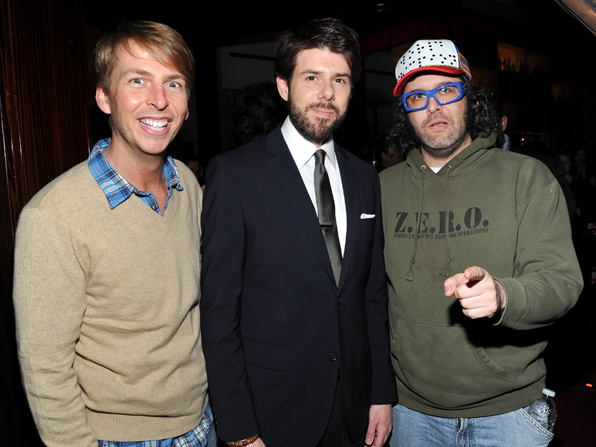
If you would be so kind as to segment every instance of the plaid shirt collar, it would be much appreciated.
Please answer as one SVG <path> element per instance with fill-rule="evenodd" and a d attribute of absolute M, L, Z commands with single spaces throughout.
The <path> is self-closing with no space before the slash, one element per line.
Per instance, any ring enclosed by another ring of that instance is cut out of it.
<path fill-rule="evenodd" d="M 144 191 L 140 191 L 117 173 L 103 155 L 103 152 L 109 145 L 112 139 L 108 138 L 99 141 L 95 144 L 91 153 L 88 159 L 88 166 L 91 173 L 105 194 L 111 209 L 113 209 L 134 194 L 138 196 L 148 203 L 147 198 L 152 195 Z M 171 157 L 168 155 L 164 161 L 163 169 L 166 180 L 169 196 L 174 187 L 179 191 L 183 190 L 175 163 Z"/>

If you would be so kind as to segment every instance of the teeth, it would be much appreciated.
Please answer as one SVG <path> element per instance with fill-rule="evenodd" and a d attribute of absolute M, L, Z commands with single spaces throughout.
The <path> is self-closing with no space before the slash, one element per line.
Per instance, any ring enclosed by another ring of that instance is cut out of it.
<path fill-rule="evenodd" d="M 167 126 L 168 122 L 167 120 L 160 120 L 142 119 L 141 122 L 145 125 L 155 130 L 160 130 L 165 127 Z"/>

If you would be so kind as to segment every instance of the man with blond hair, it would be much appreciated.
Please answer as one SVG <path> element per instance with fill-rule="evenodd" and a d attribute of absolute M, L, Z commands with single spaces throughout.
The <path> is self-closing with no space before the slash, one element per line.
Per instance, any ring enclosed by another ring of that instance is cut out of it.
<path fill-rule="evenodd" d="M 97 86 L 96 98 L 99 108 L 110 117 L 111 138 L 99 141 L 88 158 L 44 187 L 21 212 L 16 239 L 14 295 L 19 359 L 28 400 L 42 440 L 48 446 L 114 447 L 119 446 L 207 446 L 213 419 L 207 399 L 207 382 L 199 328 L 200 218 L 202 192 L 192 172 L 182 163 L 176 162 L 165 152 L 188 116 L 188 97 L 195 70 L 192 54 L 180 35 L 167 25 L 150 22 L 125 22 L 99 40 L 96 49 Z"/>

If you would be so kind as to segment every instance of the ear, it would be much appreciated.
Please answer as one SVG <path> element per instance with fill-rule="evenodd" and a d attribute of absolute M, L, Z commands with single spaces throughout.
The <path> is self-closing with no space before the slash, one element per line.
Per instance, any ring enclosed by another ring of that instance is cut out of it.
<path fill-rule="evenodd" d="M 289 97 L 289 94 L 288 81 L 277 76 L 276 79 L 277 88 L 280 95 L 284 101 L 288 101 Z"/>
<path fill-rule="evenodd" d="M 111 109 L 110 107 L 108 94 L 105 91 L 101 86 L 97 86 L 96 89 L 96 94 L 95 96 L 96 102 L 98 106 L 103 112 L 107 114 L 111 114 Z"/>
<path fill-rule="evenodd" d="M 505 131 L 507 127 L 508 122 L 508 118 L 507 116 L 503 116 L 502 119 L 502 131 Z"/>

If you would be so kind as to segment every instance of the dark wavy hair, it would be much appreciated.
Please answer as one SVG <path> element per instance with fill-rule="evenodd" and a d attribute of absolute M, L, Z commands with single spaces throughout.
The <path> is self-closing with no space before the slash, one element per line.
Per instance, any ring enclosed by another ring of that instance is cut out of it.
<path fill-rule="evenodd" d="M 466 129 L 473 140 L 479 137 L 486 138 L 492 133 L 501 131 L 501 120 L 493 92 L 487 88 L 474 86 L 469 78 L 462 77 L 467 105 L 465 113 L 466 125 Z M 407 152 L 414 148 L 420 148 L 421 143 L 417 136 L 411 123 L 407 112 L 404 107 L 401 96 L 394 101 L 394 106 L 393 111 L 395 124 L 389 132 L 387 138 L 398 141 L 400 146 Z"/>
<path fill-rule="evenodd" d="M 271 82 L 266 81 L 247 85 L 239 94 L 236 101 L 234 111 L 234 121 L 235 129 L 239 144 L 245 144 L 256 140 L 265 136 L 273 130 L 285 117 L 287 112 L 285 104 L 279 94 L 275 85 Z"/>
<path fill-rule="evenodd" d="M 283 32 L 277 40 L 275 52 L 275 75 L 290 82 L 295 68 L 298 54 L 303 50 L 312 49 L 327 49 L 332 52 L 344 55 L 351 70 L 351 78 L 353 82 L 359 79 L 361 72 L 361 58 L 358 34 L 352 29 L 344 24 L 341 20 L 333 18 L 326 18 L 312 20 L 301 26 Z"/>

